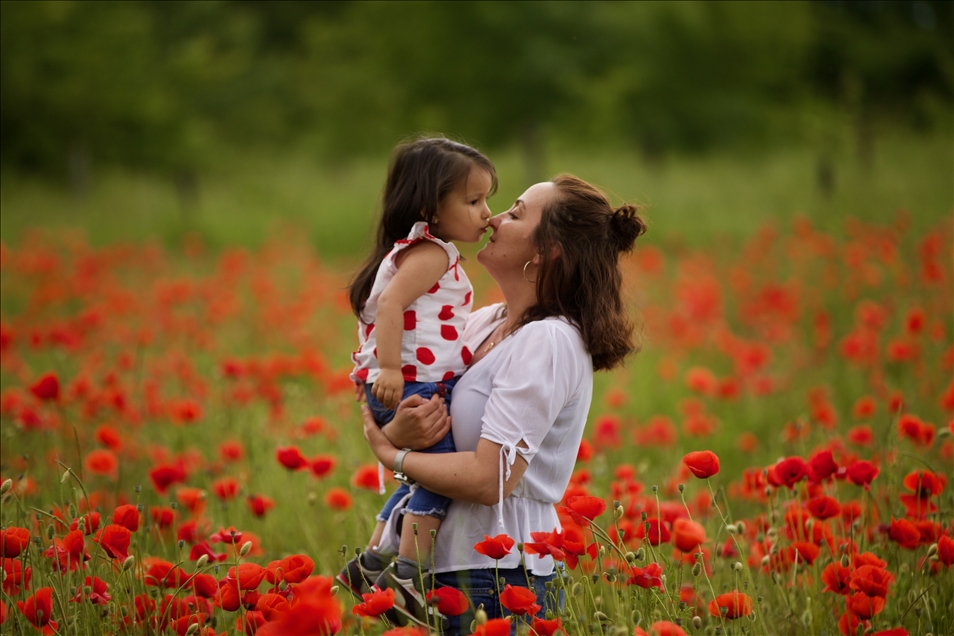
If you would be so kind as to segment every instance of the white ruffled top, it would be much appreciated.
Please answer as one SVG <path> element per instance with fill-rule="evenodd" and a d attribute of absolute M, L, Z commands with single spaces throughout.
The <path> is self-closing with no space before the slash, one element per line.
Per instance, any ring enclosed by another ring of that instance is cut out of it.
<path fill-rule="evenodd" d="M 529 323 L 499 343 L 484 357 L 466 371 L 455 388 L 451 406 L 452 428 L 457 451 L 474 451 L 482 438 L 501 445 L 498 489 L 518 454 L 528 462 L 527 470 L 508 498 L 493 507 L 453 500 L 438 533 L 433 554 L 437 572 L 493 568 L 496 561 L 474 551 L 473 546 L 488 536 L 505 533 L 517 542 L 532 542 L 531 532 L 548 532 L 560 527 L 554 504 L 561 500 L 573 471 L 592 396 L 593 364 L 577 329 L 565 319 L 555 317 Z M 473 311 L 464 327 L 464 344 L 473 352 L 503 320 L 500 304 Z M 553 573 L 553 557 L 525 556 L 527 566 L 537 576 Z M 511 554 L 500 560 L 499 568 L 519 567 L 519 551 L 514 547 Z"/>

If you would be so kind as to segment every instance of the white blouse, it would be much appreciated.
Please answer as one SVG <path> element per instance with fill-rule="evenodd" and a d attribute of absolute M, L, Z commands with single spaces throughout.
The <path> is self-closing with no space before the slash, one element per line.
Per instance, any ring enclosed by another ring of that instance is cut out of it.
<path fill-rule="evenodd" d="M 453 500 L 437 535 L 433 556 L 437 572 L 493 568 L 496 561 L 473 550 L 474 544 L 484 540 L 484 535 L 495 536 L 504 532 L 518 543 L 532 542 L 531 532 L 548 532 L 560 527 L 554 504 L 561 500 L 573 471 L 592 396 L 593 367 L 591 358 L 577 329 L 564 318 L 553 317 L 527 324 L 503 340 L 465 372 L 454 389 L 451 406 L 452 428 L 457 451 L 475 451 L 481 438 L 501 445 L 499 487 L 519 453 L 529 465 L 509 497 L 492 507 Z M 473 352 L 503 320 L 498 304 L 472 312 L 464 329 L 463 342 Z M 528 567 L 537 576 L 553 573 L 553 557 L 524 556 Z M 521 558 L 516 548 L 499 562 L 499 568 L 518 568 Z"/>

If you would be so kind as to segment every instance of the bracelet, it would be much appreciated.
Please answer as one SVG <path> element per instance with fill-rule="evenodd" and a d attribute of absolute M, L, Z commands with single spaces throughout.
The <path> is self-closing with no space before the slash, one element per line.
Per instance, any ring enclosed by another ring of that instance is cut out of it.
<path fill-rule="evenodd" d="M 409 486 L 415 484 L 415 480 L 407 476 L 403 471 L 403 463 L 405 456 L 413 450 L 408 448 L 404 448 L 398 452 L 394 461 L 394 478 L 399 481 Z"/>

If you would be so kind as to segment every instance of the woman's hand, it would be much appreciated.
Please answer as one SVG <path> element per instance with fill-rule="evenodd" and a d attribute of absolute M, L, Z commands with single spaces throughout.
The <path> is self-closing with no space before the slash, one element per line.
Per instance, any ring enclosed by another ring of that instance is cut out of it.
<path fill-rule="evenodd" d="M 389 470 L 393 470 L 394 460 L 398 450 L 388 439 L 377 425 L 367 405 L 361 405 L 364 427 L 364 435 L 372 451 L 381 463 Z"/>
<path fill-rule="evenodd" d="M 391 422 L 382 428 L 383 433 L 395 448 L 409 448 L 413 450 L 425 449 L 433 445 L 445 436 L 450 429 L 450 420 L 443 397 L 434 394 L 428 401 L 418 395 L 411 395 L 400 403 Z M 368 424 L 369 412 L 365 416 L 365 429 Z"/>

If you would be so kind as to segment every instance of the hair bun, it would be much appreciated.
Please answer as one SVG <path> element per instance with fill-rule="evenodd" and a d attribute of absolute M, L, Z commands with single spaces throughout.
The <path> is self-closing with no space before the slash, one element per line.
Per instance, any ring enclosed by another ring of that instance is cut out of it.
<path fill-rule="evenodd" d="M 617 248 L 620 252 L 627 252 L 633 249 L 636 239 L 648 229 L 644 220 L 640 215 L 641 206 L 625 204 L 615 209 L 610 219 L 610 225 L 612 232 L 611 239 L 615 241 Z"/>

